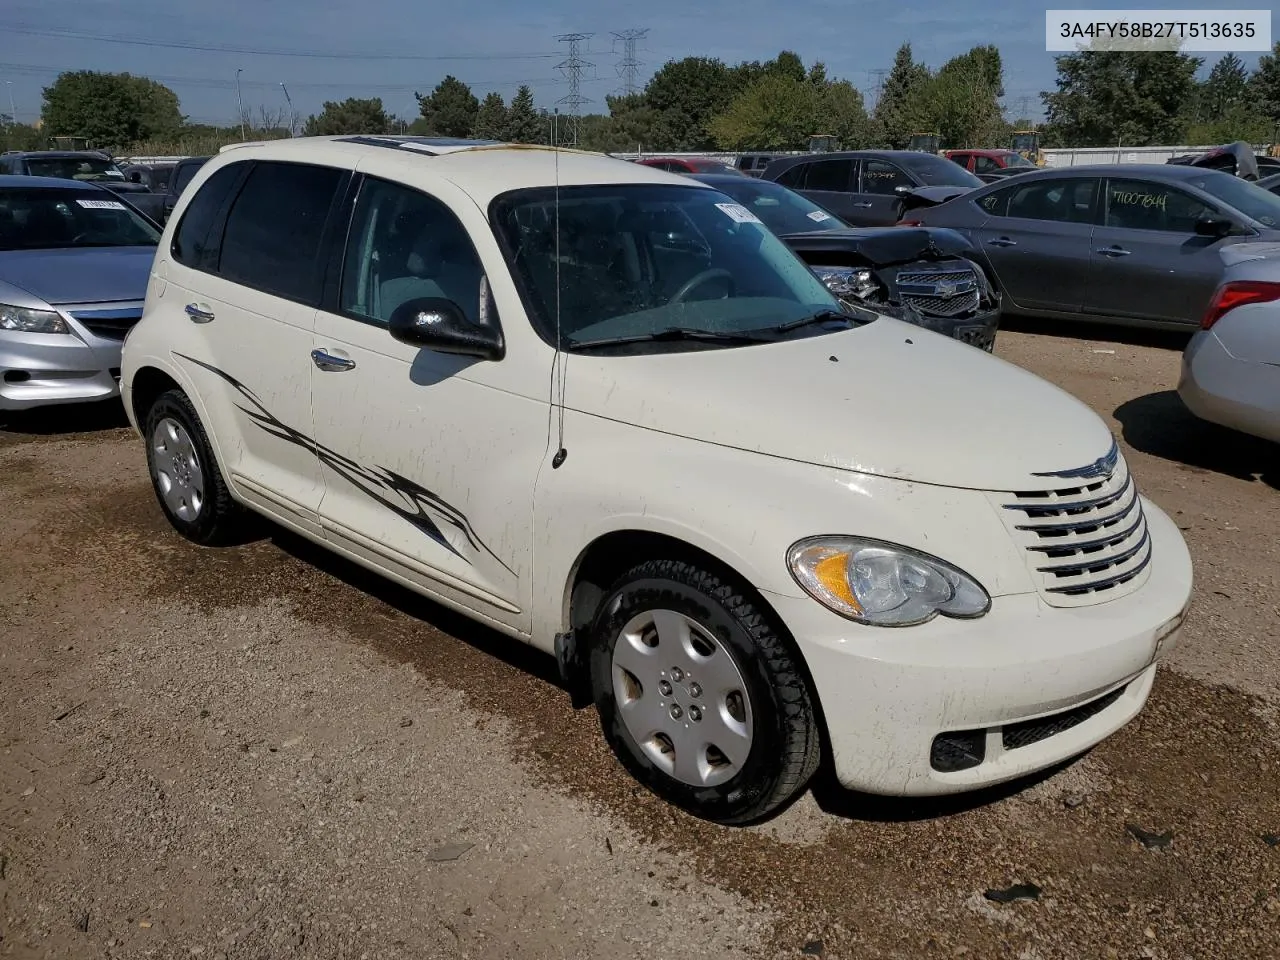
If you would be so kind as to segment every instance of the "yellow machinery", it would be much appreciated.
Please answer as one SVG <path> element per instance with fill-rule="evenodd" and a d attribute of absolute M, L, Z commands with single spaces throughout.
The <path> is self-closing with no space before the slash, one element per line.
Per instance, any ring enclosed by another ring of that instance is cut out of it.
<path fill-rule="evenodd" d="M 836 137 L 832 135 L 811 135 L 809 138 L 809 152 L 814 153 L 834 152 L 838 149 L 839 145 Z"/>
<path fill-rule="evenodd" d="M 1044 166 L 1045 159 L 1040 149 L 1038 132 L 1031 130 L 1023 130 L 1013 132 L 1010 149 L 1038 166 Z"/>
<path fill-rule="evenodd" d="M 935 133 L 919 133 L 911 136 L 907 147 L 908 150 L 926 152 L 936 154 L 940 153 L 940 136 Z"/>

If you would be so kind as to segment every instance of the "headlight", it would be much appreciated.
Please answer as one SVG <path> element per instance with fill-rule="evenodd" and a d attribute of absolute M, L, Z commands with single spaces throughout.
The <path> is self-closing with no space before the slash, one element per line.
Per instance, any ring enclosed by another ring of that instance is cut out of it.
<path fill-rule="evenodd" d="M 57 313 L 52 311 L 36 310 L 4 304 L 0 304 L 0 330 L 19 332 L 65 334 L 70 332 L 65 320 Z"/>
<path fill-rule="evenodd" d="M 833 611 L 858 622 L 882 626 L 906 626 L 924 623 L 939 614 L 957 618 L 981 617 L 990 607 L 990 598 L 982 586 L 965 573 L 943 561 L 908 548 L 876 540 L 835 536 L 811 538 L 798 542 L 789 550 L 787 560 L 791 573 L 806 592 Z"/>
<path fill-rule="evenodd" d="M 840 298 L 851 297 L 862 299 L 875 291 L 877 286 L 871 271 L 865 268 L 820 266 L 815 266 L 810 269 L 832 294 Z"/>

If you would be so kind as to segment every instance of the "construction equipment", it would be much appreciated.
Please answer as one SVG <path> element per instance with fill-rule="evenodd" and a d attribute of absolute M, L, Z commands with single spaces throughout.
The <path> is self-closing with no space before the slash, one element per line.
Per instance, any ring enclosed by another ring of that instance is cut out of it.
<path fill-rule="evenodd" d="M 839 149 L 839 143 L 836 137 L 832 135 L 819 134 L 809 136 L 809 146 L 808 148 L 810 153 L 818 153 L 833 152 Z"/>
<path fill-rule="evenodd" d="M 1020 130 L 1013 133 L 1010 146 L 1011 150 L 1038 166 L 1044 166 L 1045 160 L 1044 156 L 1040 149 L 1038 132 L 1034 130 Z"/>
<path fill-rule="evenodd" d="M 936 133 L 921 133 L 919 134 L 914 134 L 910 137 L 907 148 L 908 150 L 926 152 L 936 154 L 940 153 L 940 147 L 941 137 Z"/>

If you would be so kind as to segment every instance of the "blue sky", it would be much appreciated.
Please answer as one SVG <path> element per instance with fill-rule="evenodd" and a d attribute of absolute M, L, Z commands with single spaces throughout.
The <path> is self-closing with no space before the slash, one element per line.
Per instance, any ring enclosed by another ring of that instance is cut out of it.
<path fill-rule="evenodd" d="M 621 88 L 611 32 L 648 27 L 638 52 L 642 80 L 665 61 L 691 55 L 716 56 L 728 62 L 770 58 L 781 49 L 794 49 L 805 61 L 824 60 L 830 75 L 846 78 L 868 93 L 875 87 L 875 70 L 889 68 L 897 45 L 910 40 L 917 56 L 934 66 L 978 43 L 995 43 L 1002 50 L 1006 71 L 1006 103 L 1015 114 L 1054 84 L 1053 58 L 1044 51 L 1044 5 L 1017 0 L 877 0 L 771 0 L 652 0 L 624 3 L 608 0 L 544 0 L 538 5 L 510 0 L 363 0 L 310 0 L 221 0 L 215 3 L 168 0 L 7 0 L 0 8 L 0 109 L 7 113 L 10 93 L 21 121 L 38 115 L 42 89 L 63 69 L 126 70 L 160 79 L 178 92 L 184 112 L 196 121 L 230 123 L 236 114 L 236 70 L 246 107 L 283 108 L 282 80 L 302 115 L 317 111 L 324 100 L 379 95 L 390 112 L 409 119 L 417 114 L 413 90 L 428 91 L 448 72 L 470 83 L 478 95 L 494 89 L 509 97 L 522 82 L 532 85 L 539 105 L 549 107 L 568 90 L 556 67 L 568 52 L 554 37 L 570 31 L 595 34 L 583 47 L 591 64 L 581 91 L 594 102 L 583 110 L 604 110 L 604 96 Z M 1090 9 L 1215 7 L 1209 0 L 1167 0 L 1154 4 L 1092 0 Z M 122 39 L 221 48 L 210 50 L 124 43 Z M 1239 7 L 1267 7 L 1255 0 Z M 1251 67 L 1257 54 L 1243 55 Z"/>

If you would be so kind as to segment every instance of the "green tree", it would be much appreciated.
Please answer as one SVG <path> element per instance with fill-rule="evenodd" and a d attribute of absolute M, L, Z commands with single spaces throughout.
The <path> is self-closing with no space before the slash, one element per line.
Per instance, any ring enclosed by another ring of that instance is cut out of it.
<path fill-rule="evenodd" d="M 1200 92 L 1201 120 L 1211 120 L 1224 115 L 1238 108 L 1249 107 L 1249 96 L 1248 73 L 1242 60 L 1232 52 L 1217 60 Z"/>
<path fill-rule="evenodd" d="M 874 116 L 881 135 L 891 148 L 900 149 L 906 147 L 912 134 L 918 132 L 930 132 L 916 130 L 917 122 L 911 111 L 918 108 L 918 89 L 930 80 L 930 72 L 924 64 L 915 63 L 910 43 L 904 43 L 896 53 L 893 67 L 887 77 L 875 108 Z"/>
<path fill-rule="evenodd" d="M 688 57 L 681 60 L 668 62 L 655 73 L 646 87 L 644 95 L 646 105 L 657 114 L 654 133 L 662 149 L 677 151 L 705 150 L 714 147 L 714 138 L 707 127 L 711 119 L 726 108 L 738 90 L 737 81 L 727 66 L 720 60 L 706 57 Z"/>
<path fill-rule="evenodd" d="M 432 135 L 464 138 L 469 136 L 479 109 L 479 102 L 467 84 L 448 74 L 429 95 L 415 94 L 422 119 L 426 121 L 427 132 Z"/>
<path fill-rule="evenodd" d="M 811 133 L 827 133 L 835 136 L 842 149 L 864 149 L 873 146 L 877 139 L 875 127 L 867 113 L 862 95 L 850 82 L 843 80 L 824 82 L 820 87 L 821 92 L 818 105 L 819 112 L 813 121 L 815 128 Z"/>
<path fill-rule="evenodd" d="M 144 139 L 171 136 L 177 132 L 183 121 L 177 96 L 172 90 L 152 80 L 125 73 L 105 73 L 90 71 L 60 73 L 54 83 L 43 89 L 42 128 L 45 136 L 81 136 L 102 147 L 124 147 Z"/>
<path fill-rule="evenodd" d="M 1248 81 L 1253 100 L 1267 120 L 1274 125 L 1280 125 L 1280 41 L 1276 41 L 1271 53 L 1260 56 L 1257 68 Z M 1274 132 L 1267 139 L 1275 138 Z"/>
<path fill-rule="evenodd" d="M 490 91 L 480 105 L 469 135 L 476 139 L 499 140 L 506 134 L 508 119 L 508 110 L 504 99 L 500 93 Z"/>
<path fill-rule="evenodd" d="M 735 98 L 725 111 L 714 117 L 708 126 L 720 147 L 731 150 L 794 150 L 805 148 L 809 135 L 816 132 L 814 128 L 819 112 L 821 92 L 812 85 L 779 73 L 769 73 Z"/>
<path fill-rule="evenodd" d="M 0 142 L 3 146 L 3 150 L 34 150 L 43 148 L 47 143 L 47 138 L 34 126 L 27 124 L 13 122 L 13 118 L 7 114 L 0 114 L 0 124 L 4 125 L 0 133 Z"/>
<path fill-rule="evenodd" d="M 391 121 L 380 98 L 365 99 L 349 98 L 341 102 L 325 101 L 321 114 L 309 116 L 304 127 L 304 135 L 311 136 L 350 134 L 385 134 L 391 130 Z"/>
<path fill-rule="evenodd" d="M 912 88 L 905 101 L 903 115 L 922 132 L 937 132 L 944 146 L 955 148 L 993 146 L 1007 139 L 1008 130 L 998 99 L 1003 94 L 1002 71 L 999 53 L 994 47 L 977 47 L 945 63 L 937 73 Z"/>
<path fill-rule="evenodd" d="M 1089 146 L 1142 145 L 1180 143 L 1186 132 L 1185 103 L 1195 94 L 1195 74 L 1202 62 L 1199 58 L 1171 50 L 1112 50 L 1096 47 L 1057 57 L 1057 91 L 1041 93 L 1048 113 L 1044 139 L 1049 143 L 1066 146 Z"/>
<path fill-rule="evenodd" d="M 549 142 L 549 128 L 535 107 L 531 87 L 522 84 L 515 95 L 507 112 L 506 122 L 502 139 L 508 142 L 535 144 Z"/>

